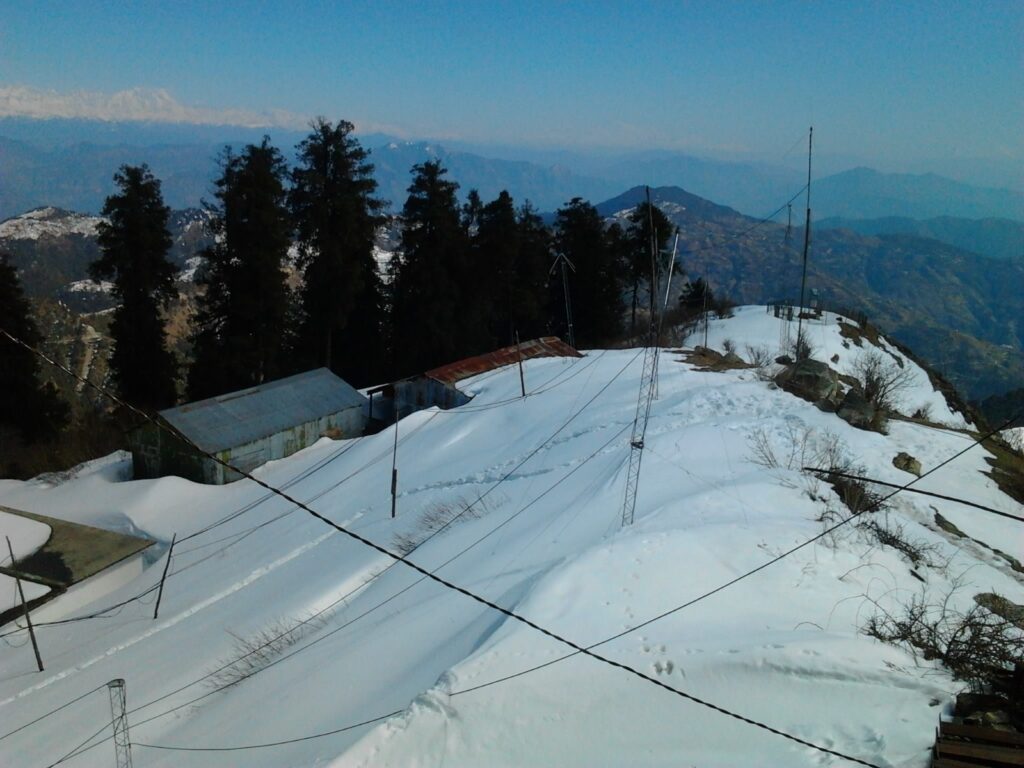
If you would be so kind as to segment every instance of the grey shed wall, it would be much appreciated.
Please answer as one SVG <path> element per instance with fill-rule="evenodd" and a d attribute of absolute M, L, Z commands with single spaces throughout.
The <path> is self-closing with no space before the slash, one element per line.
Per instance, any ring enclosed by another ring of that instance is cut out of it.
<path fill-rule="evenodd" d="M 368 400 L 324 368 L 248 389 L 163 411 L 157 417 L 177 429 L 201 448 L 246 473 L 268 461 L 285 457 L 311 444 L 329 431 L 333 437 L 354 437 L 362 434 L 366 425 Z M 136 478 L 155 477 L 173 474 L 204 483 L 221 484 L 240 479 L 240 475 L 203 456 L 168 431 L 146 425 L 133 432 L 130 439 Z"/>

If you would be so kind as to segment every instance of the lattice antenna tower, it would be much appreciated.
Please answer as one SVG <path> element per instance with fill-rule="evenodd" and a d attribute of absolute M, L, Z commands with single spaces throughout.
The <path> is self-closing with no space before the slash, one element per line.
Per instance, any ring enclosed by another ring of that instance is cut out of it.
<path fill-rule="evenodd" d="M 131 747 L 126 710 L 125 680 L 118 678 L 107 683 L 112 716 L 113 736 L 117 768 L 132 768 Z"/>
<path fill-rule="evenodd" d="M 651 296 L 648 335 L 643 357 L 643 367 L 630 443 L 630 452 L 624 503 L 622 513 L 622 526 L 633 524 L 645 436 L 652 400 L 654 394 L 659 352 L 658 345 L 658 323 L 656 317 L 656 303 L 654 299 L 657 289 L 657 272 L 656 237 L 653 231 L 653 217 L 650 205 L 650 190 L 648 186 L 647 197 L 649 218 L 651 262 Z"/>

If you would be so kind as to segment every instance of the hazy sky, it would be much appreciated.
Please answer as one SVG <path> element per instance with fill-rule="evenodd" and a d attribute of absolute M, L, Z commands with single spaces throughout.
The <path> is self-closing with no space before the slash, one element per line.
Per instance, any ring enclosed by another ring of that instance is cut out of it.
<path fill-rule="evenodd" d="M 587 148 L 605 146 L 721 151 L 781 159 L 812 123 L 823 151 L 872 159 L 880 165 L 943 157 L 1021 160 L 1024 155 L 1024 2 L 693 2 L 383 2 L 97 2 L 0 0 L 0 106 L 8 114 L 31 102 L 39 109 L 115 110 L 102 96 L 131 89 L 161 89 L 195 115 L 281 111 L 274 119 L 286 122 L 320 114 L 407 136 Z"/>

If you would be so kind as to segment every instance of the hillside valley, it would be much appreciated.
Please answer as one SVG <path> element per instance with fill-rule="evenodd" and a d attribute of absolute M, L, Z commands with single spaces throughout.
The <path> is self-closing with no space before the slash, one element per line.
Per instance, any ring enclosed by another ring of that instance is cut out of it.
<path fill-rule="evenodd" d="M 978 400 L 1020 387 L 1024 381 L 1024 292 L 1024 259 L 990 259 L 934 239 L 904 234 L 860 234 L 848 228 L 819 230 L 814 227 L 808 273 L 809 295 L 824 303 L 866 313 L 873 323 L 905 344 L 954 382 L 969 399 Z M 788 234 L 784 225 L 756 220 L 675 187 L 653 188 L 652 199 L 680 230 L 677 289 L 684 277 L 709 277 L 713 290 L 741 303 L 798 299 L 803 229 L 795 225 Z M 98 218 L 47 207 L 0 223 L 0 248 L 11 254 L 29 296 L 57 300 L 74 313 L 101 311 L 113 305 L 104 287 L 88 280 L 87 265 L 99 255 L 93 235 Z M 182 344 L 197 253 L 210 242 L 203 226 L 205 214 L 197 210 L 175 211 L 170 225 L 174 243 L 170 257 L 179 270 L 184 300 L 173 335 L 178 351 L 188 353 Z M 643 188 L 638 187 L 596 206 L 605 217 L 622 216 L 643 199 Z M 381 231 L 378 248 L 383 258 L 397 246 L 393 227 Z"/>

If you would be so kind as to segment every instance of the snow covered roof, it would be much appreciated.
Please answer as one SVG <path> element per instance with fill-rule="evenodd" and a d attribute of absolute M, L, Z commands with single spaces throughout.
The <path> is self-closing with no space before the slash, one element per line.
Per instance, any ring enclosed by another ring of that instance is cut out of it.
<path fill-rule="evenodd" d="M 202 449 L 213 452 L 245 444 L 321 417 L 354 407 L 362 407 L 367 398 L 325 367 L 246 389 L 160 411 L 159 415 Z"/>

